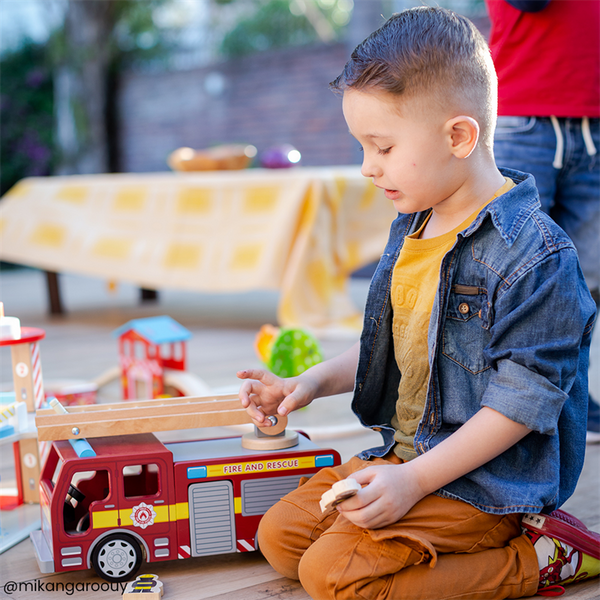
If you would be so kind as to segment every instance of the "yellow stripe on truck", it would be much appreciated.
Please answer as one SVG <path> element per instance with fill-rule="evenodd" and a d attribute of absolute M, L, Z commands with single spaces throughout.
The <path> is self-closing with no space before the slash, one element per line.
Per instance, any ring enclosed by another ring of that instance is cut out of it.
<path fill-rule="evenodd" d="M 92 513 L 92 528 L 95 529 L 114 527 L 119 526 L 118 519 L 119 510 L 107 510 L 102 512 L 96 511 Z"/>
<path fill-rule="evenodd" d="M 243 474 L 265 472 L 285 471 L 299 469 L 307 469 L 315 467 L 315 456 L 305 456 L 303 457 L 294 457 L 270 460 L 216 465 L 207 465 L 207 477 L 214 477 L 226 475 Z"/>

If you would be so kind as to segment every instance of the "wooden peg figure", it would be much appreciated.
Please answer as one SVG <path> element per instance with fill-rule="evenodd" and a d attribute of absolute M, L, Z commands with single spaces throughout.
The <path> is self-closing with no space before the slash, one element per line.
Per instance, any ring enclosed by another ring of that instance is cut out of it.
<path fill-rule="evenodd" d="M 142 598 L 145 600 L 161 600 L 163 593 L 163 585 L 161 581 L 159 581 L 158 576 L 154 574 L 144 574 L 136 577 L 135 581 L 127 583 L 124 592 L 122 596 L 123 600 L 138 600 Z"/>
<path fill-rule="evenodd" d="M 323 513 L 330 512 L 339 504 L 345 500 L 357 494 L 360 490 L 362 486 L 355 480 L 351 478 L 347 478 L 339 481 L 333 484 L 332 488 L 323 494 L 320 501 L 320 506 Z"/>

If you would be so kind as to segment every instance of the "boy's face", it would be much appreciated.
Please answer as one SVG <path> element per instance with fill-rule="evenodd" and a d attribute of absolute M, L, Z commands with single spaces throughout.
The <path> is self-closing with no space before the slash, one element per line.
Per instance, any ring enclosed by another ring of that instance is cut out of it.
<path fill-rule="evenodd" d="M 372 178 L 375 185 L 384 190 L 387 198 L 392 200 L 397 211 L 408 214 L 435 207 L 442 208 L 443 203 L 451 197 L 461 185 L 460 176 L 456 168 L 457 160 L 451 151 L 451 140 L 447 128 L 448 115 L 425 100 L 405 99 L 372 89 L 358 90 L 346 89 L 343 98 L 343 112 L 351 133 L 361 145 L 364 155 L 361 172 L 366 177 Z"/>

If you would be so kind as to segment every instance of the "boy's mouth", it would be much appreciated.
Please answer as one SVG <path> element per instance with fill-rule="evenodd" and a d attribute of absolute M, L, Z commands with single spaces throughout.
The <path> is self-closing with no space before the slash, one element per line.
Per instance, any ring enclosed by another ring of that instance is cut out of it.
<path fill-rule="evenodd" d="M 384 193 L 387 199 L 391 200 L 395 200 L 399 198 L 401 193 L 397 190 L 384 189 Z"/>
<path fill-rule="evenodd" d="M 382 189 L 387 199 L 391 200 L 395 200 L 399 198 L 400 196 L 400 192 L 399 190 L 391 189 L 384 188 L 383 186 L 379 185 L 378 186 L 373 179 L 373 184 L 380 189 Z"/>

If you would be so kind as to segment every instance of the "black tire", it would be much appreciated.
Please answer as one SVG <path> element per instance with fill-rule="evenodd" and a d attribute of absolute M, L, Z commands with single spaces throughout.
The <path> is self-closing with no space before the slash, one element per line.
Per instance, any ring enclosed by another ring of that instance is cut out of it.
<path fill-rule="evenodd" d="M 118 582 L 127 581 L 133 578 L 141 566 L 143 555 L 139 543 L 132 537 L 126 534 L 115 533 L 103 538 L 95 547 L 92 553 L 91 560 L 93 568 L 100 577 L 110 582 Z"/>

